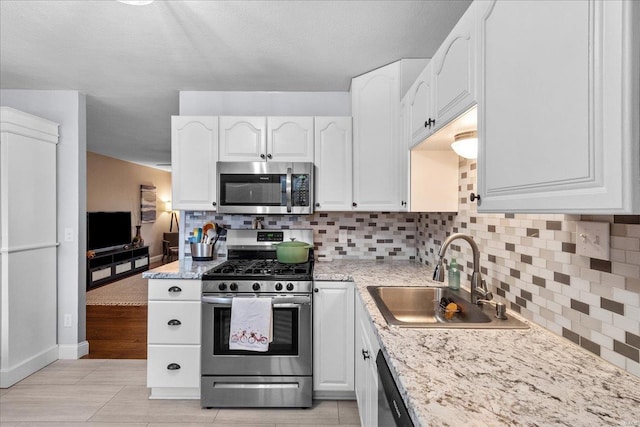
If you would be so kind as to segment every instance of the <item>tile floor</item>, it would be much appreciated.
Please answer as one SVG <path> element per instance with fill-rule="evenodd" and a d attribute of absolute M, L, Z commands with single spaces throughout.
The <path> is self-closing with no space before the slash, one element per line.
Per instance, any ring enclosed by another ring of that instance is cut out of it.
<path fill-rule="evenodd" d="M 8 389 L 0 389 L 0 426 L 5 427 L 25 427 L 29 426 L 66 427 L 84 426 L 99 427 L 125 426 L 130 427 L 183 427 L 208 425 L 241 427 L 322 426 L 360 426 L 356 403 L 352 401 L 316 401 L 310 409 L 201 409 L 198 400 L 149 400 L 146 385 L 146 360 L 116 360 L 82 359 L 77 360 L 59 360 L 32 375 Z"/>

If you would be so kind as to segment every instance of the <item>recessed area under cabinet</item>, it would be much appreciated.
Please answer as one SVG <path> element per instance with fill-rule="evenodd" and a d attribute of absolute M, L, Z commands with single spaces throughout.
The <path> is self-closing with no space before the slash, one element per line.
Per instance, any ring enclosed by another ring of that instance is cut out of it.
<path fill-rule="evenodd" d="M 465 132 L 475 130 L 477 125 L 477 108 L 474 106 L 459 117 L 445 126 L 422 142 L 412 147 L 410 154 L 410 211 L 415 212 L 458 212 L 458 202 L 459 190 L 458 186 L 459 166 L 459 157 L 451 148 L 451 143 L 455 140 L 455 135 Z"/>

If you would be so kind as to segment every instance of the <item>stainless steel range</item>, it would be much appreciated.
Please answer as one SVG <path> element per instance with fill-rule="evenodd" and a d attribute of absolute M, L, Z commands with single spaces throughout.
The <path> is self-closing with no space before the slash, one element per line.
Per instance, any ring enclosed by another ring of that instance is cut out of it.
<path fill-rule="evenodd" d="M 277 262 L 273 243 L 287 241 L 291 238 L 308 243 L 313 243 L 313 230 L 229 230 L 227 236 L 228 261 L 203 274 L 201 372 L 201 407 L 310 407 L 312 403 L 312 319 L 313 253 L 308 262 L 300 264 L 282 264 Z M 273 339 L 266 352 L 229 349 L 232 298 L 271 298 L 273 310 Z"/>

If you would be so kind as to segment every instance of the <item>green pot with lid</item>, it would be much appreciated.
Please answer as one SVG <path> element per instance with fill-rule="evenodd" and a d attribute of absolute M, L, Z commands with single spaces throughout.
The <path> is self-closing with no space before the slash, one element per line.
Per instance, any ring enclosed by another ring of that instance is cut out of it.
<path fill-rule="evenodd" d="M 309 257 L 309 251 L 313 246 L 311 244 L 299 241 L 295 241 L 293 237 L 290 242 L 284 242 L 273 244 L 276 248 L 276 253 L 278 262 L 288 264 L 295 264 L 307 262 Z"/>

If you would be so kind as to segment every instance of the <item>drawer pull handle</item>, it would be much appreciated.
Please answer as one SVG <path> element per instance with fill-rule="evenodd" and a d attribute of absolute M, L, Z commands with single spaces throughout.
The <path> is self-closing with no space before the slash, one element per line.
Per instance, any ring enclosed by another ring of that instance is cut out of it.
<path fill-rule="evenodd" d="M 173 286 L 168 289 L 168 291 L 171 293 L 177 293 L 182 292 L 182 289 L 180 287 L 176 286 Z"/>
<path fill-rule="evenodd" d="M 178 364 L 176 363 L 172 363 L 167 366 L 168 371 L 169 370 L 178 370 L 182 367 Z"/>
<path fill-rule="evenodd" d="M 177 319 L 172 319 L 168 321 L 168 325 L 171 326 L 177 326 L 181 325 L 181 322 Z"/>

